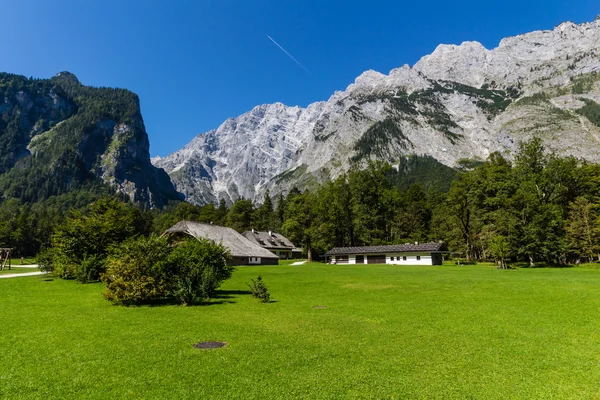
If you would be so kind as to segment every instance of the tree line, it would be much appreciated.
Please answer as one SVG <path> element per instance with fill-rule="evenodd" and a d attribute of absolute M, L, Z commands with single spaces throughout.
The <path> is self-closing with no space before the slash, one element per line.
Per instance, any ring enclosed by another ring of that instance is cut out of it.
<path fill-rule="evenodd" d="M 495 152 L 485 162 L 461 163 L 461 170 L 451 180 L 448 190 L 439 190 L 425 181 L 407 184 L 404 171 L 387 163 L 371 162 L 363 169 L 355 168 L 331 181 L 310 190 L 301 191 L 295 188 L 272 198 L 268 191 L 259 206 L 242 197 L 229 206 L 222 200 L 217 204 L 198 206 L 183 202 L 171 203 L 162 210 L 141 210 L 130 204 L 124 207 L 135 210 L 135 232 L 141 235 L 160 234 L 180 220 L 188 220 L 228 226 L 240 232 L 251 229 L 279 231 L 305 250 L 307 257 L 316 259 L 332 247 L 374 245 L 442 240 L 448 243 L 449 250 L 459 253 L 466 261 L 487 259 L 496 261 L 503 267 L 511 260 L 525 261 L 531 264 L 562 264 L 596 260 L 600 255 L 600 165 L 588 163 L 573 157 L 561 157 L 546 149 L 538 138 L 520 144 L 511 162 Z M 14 199 L 0 201 L 0 213 L 4 222 L 0 229 L 0 246 L 15 247 L 19 255 L 34 255 L 51 244 L 53 235 L 64 229 L 64 224 L 79 214 L 94 213 L 94 203 L 111 195 L 76 191 L 61 197 L 53 197 L 41 203 L 27 204 Z"/>

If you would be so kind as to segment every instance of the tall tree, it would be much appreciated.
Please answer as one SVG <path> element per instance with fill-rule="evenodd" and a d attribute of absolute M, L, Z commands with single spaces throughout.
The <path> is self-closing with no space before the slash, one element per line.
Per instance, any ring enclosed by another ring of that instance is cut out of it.
<path fill-rule="evenodd" d="M 473 192 L 476 182 L 474 174 L 471 171 L 458 176 L 456 180 L 452 183 L 450 191 L 447 198 L 448 205 L 447 210 L 461 236 L 465 254 L 468 261 L 476 257 L 475 245 L 481 230 L 481 221 L 478 214 L 477 199 Z"/>
<path fill-rule="evenodd" d="M 566 225 L 567 239 L 571 251 L 576 253 L 586 258 L 590 261 L 597 256 L 600 262 L 600 219 L 598 215 L 598 205 L 592 203 L 587 199 L 583 197 L 577 197 L 569 206 L 569 218 Z"/>
<path fill-rule="evenodd" d="M 516 225 L 515 229 L 519 238 L 517 245 L 520 255 L 528 257 L 531 266 L 539 259 L 550 263 L 560 261 L 561 255 L 565 253 L 564 240 L 563 209 L 561 205 L 568 201 L 570 195 L 573 191 L 569 180 L 574 178 L 573 173 L 577 166 L 573 159 L 559 159 L 555 154 L 547 152 L 539 138 L 535 138 L 529 141 L 521 143 L 515 158 L 515 166 L 514 171 L 518 187 L 515 196 Z"/>
<path fill-rule="evenodd" d="M 285 220 L 285 199 L 283 193 L 280 193 L 278 197 L 276 212 L 278 225 L 280 227 L 282 226 Z"/>
<path fill-rule="evenodd" d="M 219 204 L 217 209 L 215 213 L 215 218 L 214 223 L 218 225 L 225 225 L 226 223 L 226 219 L 228 212 L 228 208 L 226 203 L 224 199 L 222 197 L 219 201 Z"/>
<path fill-rule="evenodd" d="M 387 178 L 390 165 L 378 162 L 370 162 L 365 170 L 354 170 L 349 173 L 349 188 L 352 194 L 352 212 L 354 220 L 354 231 L 359 244 L 367 244 L 374 245 L 386 243 L 390 239 L 391 225 L 391 221 L 387 218 L 389 214 L 386 205 L 386 192 L 394 187 Z"/>
<path fill-rule="evenodd" d="M 303 247 L 309 261 L 313 261 L 313 240 L 315 227 L 314 222 L 316 217 L 313 206 L 315 202 L 313 196 L 307 191 L 301 194 L 290 193 L 286 201 L 286 212 L 285 221 L 282 227 L 283 232 L 295 245 Z"/>
<path fill-rule="evenodd" d="M 263 202 L 256 210 L 255 215 L 255 228 L 264 231 L 269 230 L 273 231 L 278 228 L 277 223 L 277 218 L 274 211 L 272 199 L 271 199 L 269 190 L 267 190 L 264 195 Z"/>
<path fill-rule="evenodd" d="M 230 208 L 226 218 L 227 226 L 232 228 L 239 232 L 241 232 L 252 229 L 253 220 L 254 216 L 254 209 L 252 201 L 242 198 L 235 201 L 231 208 Z"/>

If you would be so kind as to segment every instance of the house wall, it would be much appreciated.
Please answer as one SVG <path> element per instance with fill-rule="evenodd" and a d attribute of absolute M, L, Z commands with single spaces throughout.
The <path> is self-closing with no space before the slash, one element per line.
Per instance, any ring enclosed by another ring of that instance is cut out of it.
<path fill-rule="evenodd" d="M 386 255 L 386 264 L 401 265 L 442 265 L 442 256 L 438 253 L 391 253 Z M 356 264 L 356 255 L 349 255 L 347 264 Z M 364 257 L 364 264 L 367 264 L 367 254 Z M 346 264 L 346 262 L 337 262 L 337 256 L 336 259 L 336 264 Z M 416 260 L 418 255 L 421 260 Z M 391 261 L 392 256 L 395 260 Z M 402 259 L 406 256 L 406 260 Z"/>
<path fill-rule="evenodd" d="M 441 253 L 432 253 L 432 265 L 442 265 L 443 263 L 443 258 Z"/>
<path fill-rule="evenodd" d="M 277 258 L 252 257 L 239 257 L 233 257 L 230 265 L 238 266 L 245 265 L 278 265 L 279 259 Z"/>
<path fill-rule="evenodd" d="M 281 250 L 267 249 L 269 250 L 276 255 L 279 256 L 280 259 L 291 259 L 292 257 L 292 251 L 290 250 Z"/>
<path fill-rule="evenodd" d="M 275 258 L 262 258 L 261 265 L 279 265 L 279 259 Z"/>
<path fill-rule="evenodd" d="M 398 253 L 396 254 L 386 254 L 386 263 L 396 265 L 433 265 L 433 259 L 431 253 Z M 395 260 L 391 261 L 392 256 Z M 403 260 L 403 257 L 406 257 L 406 260 Z M 416 260 L 418 256 L 420 259 Z"/>

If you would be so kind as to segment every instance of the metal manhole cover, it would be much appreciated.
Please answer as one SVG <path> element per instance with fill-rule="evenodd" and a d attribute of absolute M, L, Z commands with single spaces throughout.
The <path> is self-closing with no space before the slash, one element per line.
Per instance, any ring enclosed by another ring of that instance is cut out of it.
<path fill-rule="evenodd" d="M 193 345 L 194 348 L 201 349 L 211 349 L 220 348 L 226 346 L 226 342 L 211 341 L 208 341 L 204 342 L 200 342 Z"/>

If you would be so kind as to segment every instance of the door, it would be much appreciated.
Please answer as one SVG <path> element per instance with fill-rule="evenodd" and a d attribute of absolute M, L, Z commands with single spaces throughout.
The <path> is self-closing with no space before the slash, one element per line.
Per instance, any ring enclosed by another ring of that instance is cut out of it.
<path fill-rule="evenodd" d="M 386 262 L 386 256 L 384 255 L 367 255 L 367 263 L 370 264 L 385 264 Z"/>
<path fill-rule="evenodd" d="M 364 255 L 356 255 L 356 264 L 364 264 Z"/>

